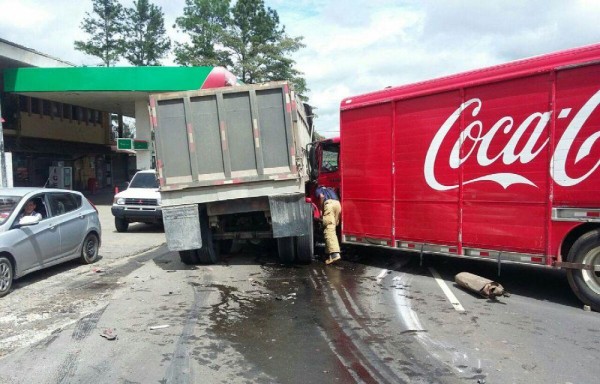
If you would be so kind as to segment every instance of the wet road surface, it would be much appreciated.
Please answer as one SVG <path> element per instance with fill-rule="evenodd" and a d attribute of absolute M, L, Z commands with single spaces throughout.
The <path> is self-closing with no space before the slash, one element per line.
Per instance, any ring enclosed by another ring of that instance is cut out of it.
<path fill-rule="evenodd" d="M 47 317 L 67 316 L 71 320 L 54 329 L 45 329 L 46 337 L 29 344 L 5 344 L 0 362 L 0 382 L 14 383 L 154 383 L 483 383 L 593 383 L 600 373 L 597 362 L 600 355 L 600 314 L 582 311 L 561 273 L 504 266 L 498 278 L 496 265 L 430 256 L 421 261 L 417 256 L 365 248 L 348 248 L 343 261 L 327 267 L 319 261 L 307 266 L 282 266 L 272 252 L 259 247 L 247 247 L 214 266 L 185 266 L 176 254 L 161 248 L 108 266 L 100 273 L 75 273 L 51 299 L 52 308 Z M 452 284 L 454 274 L 466 270 L 500 281 L 513 295 L 493 302 L 464 291 Z M 431 274 L 436 270 L 465 310 L 457 311 Z M 86 312 L 79 312 L 74 300 L 94 300 L 94 306 L 85 306 Z M 114 341 L 101 337 L 102 333 L 118 336 Z M 10 293 L 17 298 L 26 290 Z"/>

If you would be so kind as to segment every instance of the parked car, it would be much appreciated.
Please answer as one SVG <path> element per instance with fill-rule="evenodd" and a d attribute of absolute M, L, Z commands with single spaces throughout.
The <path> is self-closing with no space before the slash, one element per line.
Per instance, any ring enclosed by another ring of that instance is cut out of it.
<path fill-rule="evenodd" d="M 126 232 L 130 223 L 135 222 L 141 222 L 149 224 L 162 224 L 162 211 L 160 206 L 161 200 L 158 181 L 154 170 L 143 170 L 136 173 L 125 190 L 115 195 L 111 211 L 115 219 L 115 226 L 118 232 Z"/>
<path fill-rule="evenodd" d="M 0 188 L 0 298 L 10 291 L 13 280 L 35 271 L 73 259 L 79 258 L 85 265 L 97 261 L 101 235 L 101 227 L 96 207 L 79 192 L 56 189 L 34 188 Z M 26 204 L 34 202 L 34 209 L 39 215 L 24 215 Z"/>

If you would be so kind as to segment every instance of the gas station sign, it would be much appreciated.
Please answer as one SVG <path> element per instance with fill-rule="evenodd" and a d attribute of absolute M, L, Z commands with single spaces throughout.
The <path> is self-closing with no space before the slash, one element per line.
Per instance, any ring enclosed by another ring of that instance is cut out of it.
<path fill-rule="evenodd" d="M 117 138 L 117 150 L 149 150 L 149 141 L 130 139 L 132 138 Z"/>

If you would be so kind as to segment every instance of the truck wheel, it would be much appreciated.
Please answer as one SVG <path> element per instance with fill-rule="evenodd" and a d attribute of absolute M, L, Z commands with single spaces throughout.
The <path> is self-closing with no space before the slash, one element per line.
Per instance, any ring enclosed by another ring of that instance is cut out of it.
<path fill-rule="evenodd" d="M 192 265 L 199 264 L 200 261 L 197 255 L 197 251 L 195 250 L 185 250 L 183 251 L 179 251 L 180 258 L 183 263 L 187 265 Z"/>
<path fill-rule="evenodd" d="M 11 261 L 6 257 L 0 257 L 0 298 L 8 294 L 11 288 L 13 280 L 13 267 Z"/>
<path fill-rule="evenodd" d="M 128 228 L 129 223 L 124 219 L 115 217 L 115 227 L 118 232 L 126 232 Z"/>
<path fill-rule="evenodd" d="M 600 311 L 600 271 L 568 269 L 567 276 L 569 283 L 576 296 L 584 303 L 588 305 L 597 311 Z M 573 245 L 570 250 L 567 258 L 569 262 L 591 265 L 600 265 L 600 230 L 596 230 L 587 233 L 580 237 Z"/>
<path fill-rule="evenodd" d="M 312 260 L 314 253 L 314 246 L 313 227 L 314 226 L 310 225 L 309 234 L 304 236 L 300 236 L 296 237 L 296 254 L 297 262 L 301 264 L 310 264 Z"/>
<path fill-rule="evenodd" d="M 278 249 L 278 253 L 279 259 L 282 264 L 293 264 L 295 257 L 295 246 L 294 237 L 284 237 L 280 238 L 277 238 Z"/>
<path fill-rule="evenodd" d="M 205 210 L 201 210 L 200 215 L 200 226 L 202 242 L 202 246 L 197 252 L 201 264 L 213 264 L 218 262 L 219 256 L 215 250 L 212 237 L 212 232 L 208 224 L 208 217 Z"/>

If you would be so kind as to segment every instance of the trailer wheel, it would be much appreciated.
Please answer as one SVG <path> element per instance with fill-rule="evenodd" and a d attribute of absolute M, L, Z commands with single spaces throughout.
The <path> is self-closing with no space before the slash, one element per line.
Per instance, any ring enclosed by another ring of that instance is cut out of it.
<path fill-rule="evenodd" d="M 196 250 L 186 250 L 182 251 L 179 251 L 180 258 L 183 263 L 187 265 L 194 265 L 199 263 L 200 261 L 197 255 Z"/>
<path fill-rule="evenodd" d="M 568 269 L 567 274 L 569 283 L 576 296 L 584 303 L 588 305 L 597 311 L 600 311 L 600 271 Z M 573 245 L 569 251 L 568 258 L 568 262 L 592 265 L 600 265 L 600 230 L 596 230 L 587 233 L 580 237 Z"/>
<path fill-rule="evenodd" d="M 312 260 L 314 253 L 314 244 L 313 227 L 314 226 L 310 225 L 309 234 L 304 236 L 300 236 L 296 237 L 296 258 L 298 263 L 303 264 L 310 264 Z"/>
<path fill-rule="evenodd" d="M 283 237 L 281 238 L 277 238 L 278 252 L 279 259 L 282 264 L 293 264 L 295 257 L 295 246 L 294 237 Z"/>

